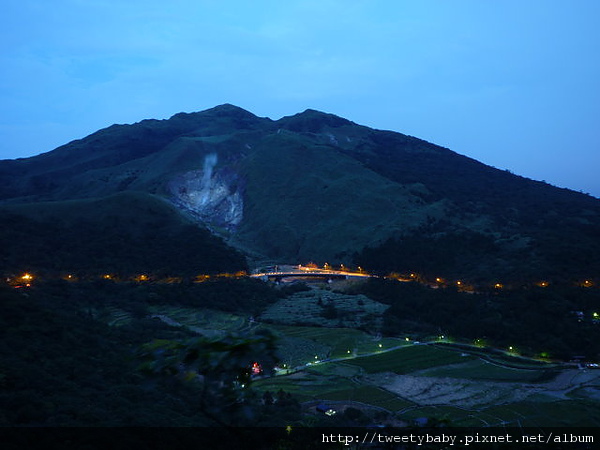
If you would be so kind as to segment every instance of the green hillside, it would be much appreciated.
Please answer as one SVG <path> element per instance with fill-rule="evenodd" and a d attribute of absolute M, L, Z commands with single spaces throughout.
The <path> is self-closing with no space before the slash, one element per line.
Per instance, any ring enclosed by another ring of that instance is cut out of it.
<path fill-rule="evenodd" d="M 239 271 L 247 269 L 245 258 L 208 231 L 187 219 L 173 206 L 161 198 L 141 193 L 123 193 L 100 199 L 5 205 L 0 207 L 0 269 L 8 275 L 28 271 L 66 272 L 79 275 L 105 273 L 119 274 L 129 276 L 138 273 L 188 275 Z"/>
<path fill-rule="evenodd" d="M 131 125 L 114 125 L 40 156 L 0 163 L 0 204 L 9 205 L 49 202 L 46 207 L 64 211 L 61 202 L 79 199 L 95 200 L 121 193 L 151 194 L 168 201 L 180 213 L 226 239 L 229 243 L 257 259 L 289 262 L 352 263 L 376 272 L 418 272 L 425 277 L 445 277 L 486 283 L 496 279 L 511 283 L 543 278 L 553 281 L 593 279 L 600 269 L 600 201 L 590 196 L 535 181 L 490 167 L 450 150 L 413 137 L 389 131 L 373 130 L 336 116 L 312 110 L 273 121 L 229 104 L 190 114 L 178 114 L 167 120 L 147 120 Z"/>
<path fill-rule="evenodd" d="M 247 181 L 245 214 L 246 218 L 234 239 L 244 242 L 251 242 L 256 249 L 276 258 L 295 261 L 348 261 L 353 252 L 367 244 L 375 243 L 402 229 L 414 229 L 426 223 L 429 217 L 442 216 L 445 206 L 443 201 L 420 205 L 418 193 L 410 187 L 394 183 L 375 172 L 364 168 L 361 164 L 333 147 L 316 143 L 311 139 L 298 134 L 280 133 L 262 139 L 253 153 L 244 160 L 242 175 Z"/>

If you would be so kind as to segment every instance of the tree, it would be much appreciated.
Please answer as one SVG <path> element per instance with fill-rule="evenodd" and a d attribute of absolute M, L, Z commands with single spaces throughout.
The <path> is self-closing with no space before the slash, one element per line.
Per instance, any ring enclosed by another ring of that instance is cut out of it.
<path fill-rule="evenodd" d="M 183 342 L 160 340 L 144 345 L 138 354 L 143 360 L 142 369 L 151 373 L 176 378 L 184 382 L 195 383 L 198 387 L 198 403 L 200 411 L 217 425 L 230 427 L 244 425 L 250 425 L 257 420 L 259 400 L 251 391 L 252 373 L 251 369 L 253 362 L 259 361 L 265 373 L 271 373 L 277 361 L 274 335 L 269 332 L 262 330 L 251 336 L 229 335 L 219 339 L 196 338 Z"/>

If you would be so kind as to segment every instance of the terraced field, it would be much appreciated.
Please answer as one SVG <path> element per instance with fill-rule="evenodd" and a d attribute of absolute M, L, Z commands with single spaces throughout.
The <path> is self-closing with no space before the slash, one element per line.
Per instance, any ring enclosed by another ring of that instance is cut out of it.
<path fill-rule="evenodd" d="M 292 365 L 300 365 L 310 362 L 314 362 L 314 356 L 318 356 L 318 360 L 354 357 L 383 351 L 408 344 L 405 340 L 396 338 L 386 338 L 370 335 L 362 331 L 345 328 L 310 327 L 275 325 L 269 324 L 267 327 L 275 331 L 280 337 L 281 355 L 292 362 Z M 304 348 L 316 348 L 314 354 L 306 353 Z"/>
<path fill-rule="evenodd" d="M 420 376 L 433 377 L 464 378 L 466 375 L 469 379 L 476 380 L 505 381 L 534 383 L 551 379 L 558 373 L 553 369 L 526 369 L 501 366 L 481 359 L 477 359 L 462 364 L 431 368 L 419 372 Z"/>
<path fill-rule="evenodd" d="M 280 300 L 265 310 L 261 316 L 261 320 L 277 323 L 304 325 L 314 325 L 328 327 L 367 328 L 376 330 L 381 327 L 383 313 L 389 306 L 370 299 L 363 295 L 348 295 L 323 289 L 312 289 L 308 291 L 299 292 Z"/>
<path fill-rule="evenodd" d="M 600 371 L 584 371 L 486 350 L 438 343 L 416 344 L 403 338 L 384 338 L 351 328 L 308 326 L 294 326 L 261 322 L 250 318 L 202 309 L 166 307 L 150 311 L 157 319 L 174 326 L 184 327 L 209 337 L 216 337 L 225 333 L 251 332 L 267 328 L 278 336 L 278 352 L 288 368 L 287 373 L 254 381 L 253 386 L 259 392 L 285 390 L 302 402 L 324 401 L 341 408 L 352 406 L 365 410 L 386 411 L 401 422 L 426 417 L 458 426 L 547 426 L 552 425 L 575 426 L 600 426 Z M 114 308 L 104 311 L 112 325 L 118 326 L 131 320 L 129 313 Z"/>
<path fill-rule="evenodd" d="M 475 359 L 475 357 L 466 354 L 448 350 L 440 349 L 427 345 L 414 345 L 371 356 L 356 358 L 350 363 L 363 368 L 366 373 L 390 372 L 402 374 L 433 367 L 449 365 Z"/>
<path fill-rule="evenodd" d="M 366 386 L 362 385 L 347 389 L 344 389 L 328 392 L 321 397 L 325 400 L 341 401 L 350 402 L 357 402 L 374 406 L 379 408 L 383 408 L 389 411 L 396 412 L 414 406 L 414 403 L 400 398 L 383 389 L 372 386 Z"/>

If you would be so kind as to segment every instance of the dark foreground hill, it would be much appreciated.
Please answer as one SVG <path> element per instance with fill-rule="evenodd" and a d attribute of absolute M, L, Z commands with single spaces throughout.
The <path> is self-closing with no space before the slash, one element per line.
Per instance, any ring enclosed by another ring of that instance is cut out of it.
<path fill-rule="evenodd" d="M 99 200 L 121 193 L 135 193 L 137 207 L 135 215 L 142 223 L 161 198 L 175 206 L 162 205 L 169 217 L 184 215 L 254 258 L 290 262 L 353 263 L 382 272 L 395 271 L 478 281 L 550 279 L 575 281 L 591 278 L 600 271 L 600 201 L 590 196 L 513 175 L 419 139 L 394 132 L 374 130 L 333 115 L 311 110 L 274 121 L 230 105 L 224 105 L 201 112 L 176 115 L 167 120 L 147 120 L 131 125 L 115 125 L 41 155 L 25 159 L 0 161 L 0 198 L 4 228 L 20 224 L 11 214 L 33 217 L 45 210 L 44 217 L 70 218 L 73 210 L 85 211 L 85 204 L 98 211 L 115 202 Z M 112 214 L 92 214 L 93 227 L 103 227 Z M 153 237 L 144 237 L 161 243 L 164 234 L 159 226 L 152 225 Z M 130 220 L 123 219 L 120 225 L 126 231 Z M 134 241 L 140 252 L 146 251 L 140 241 Z M 129 229 L 126 234 L 140 235 Z"/>
<path fill-rule="evenodd" d="M 247 271 L 247 264 L 243 255 L 225 244 L 222 240 L 183 216 L 177 209 L 161 198 L 146 194 L 126 192 L 99 199 L 90 199 L 5 205 L 0 211 L 0 248 L 0 267 L 5 268 L 7 277 L 29 271 L 39 274 L 79 277 L 102 274 L 124 278 L 132 278 L 141 274 L 154 277 L 184 276 L 191 277 L 201 274 Z"/>

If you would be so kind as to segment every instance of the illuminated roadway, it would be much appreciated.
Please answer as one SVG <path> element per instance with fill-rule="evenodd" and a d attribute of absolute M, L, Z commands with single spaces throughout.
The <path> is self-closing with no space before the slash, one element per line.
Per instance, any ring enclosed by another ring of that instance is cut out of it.
<path fill-rule="evenodd" d="M 252 277 L 261 278 L 265 277 L 270 278 L 302 277 L 342 278 L 370 278 L 375 276 L 365 273 L 342 270 L 312 268 L 299 265 L 297 266 L 282 266 L 281 270 L 255 273 L 250 275 Z"/>

